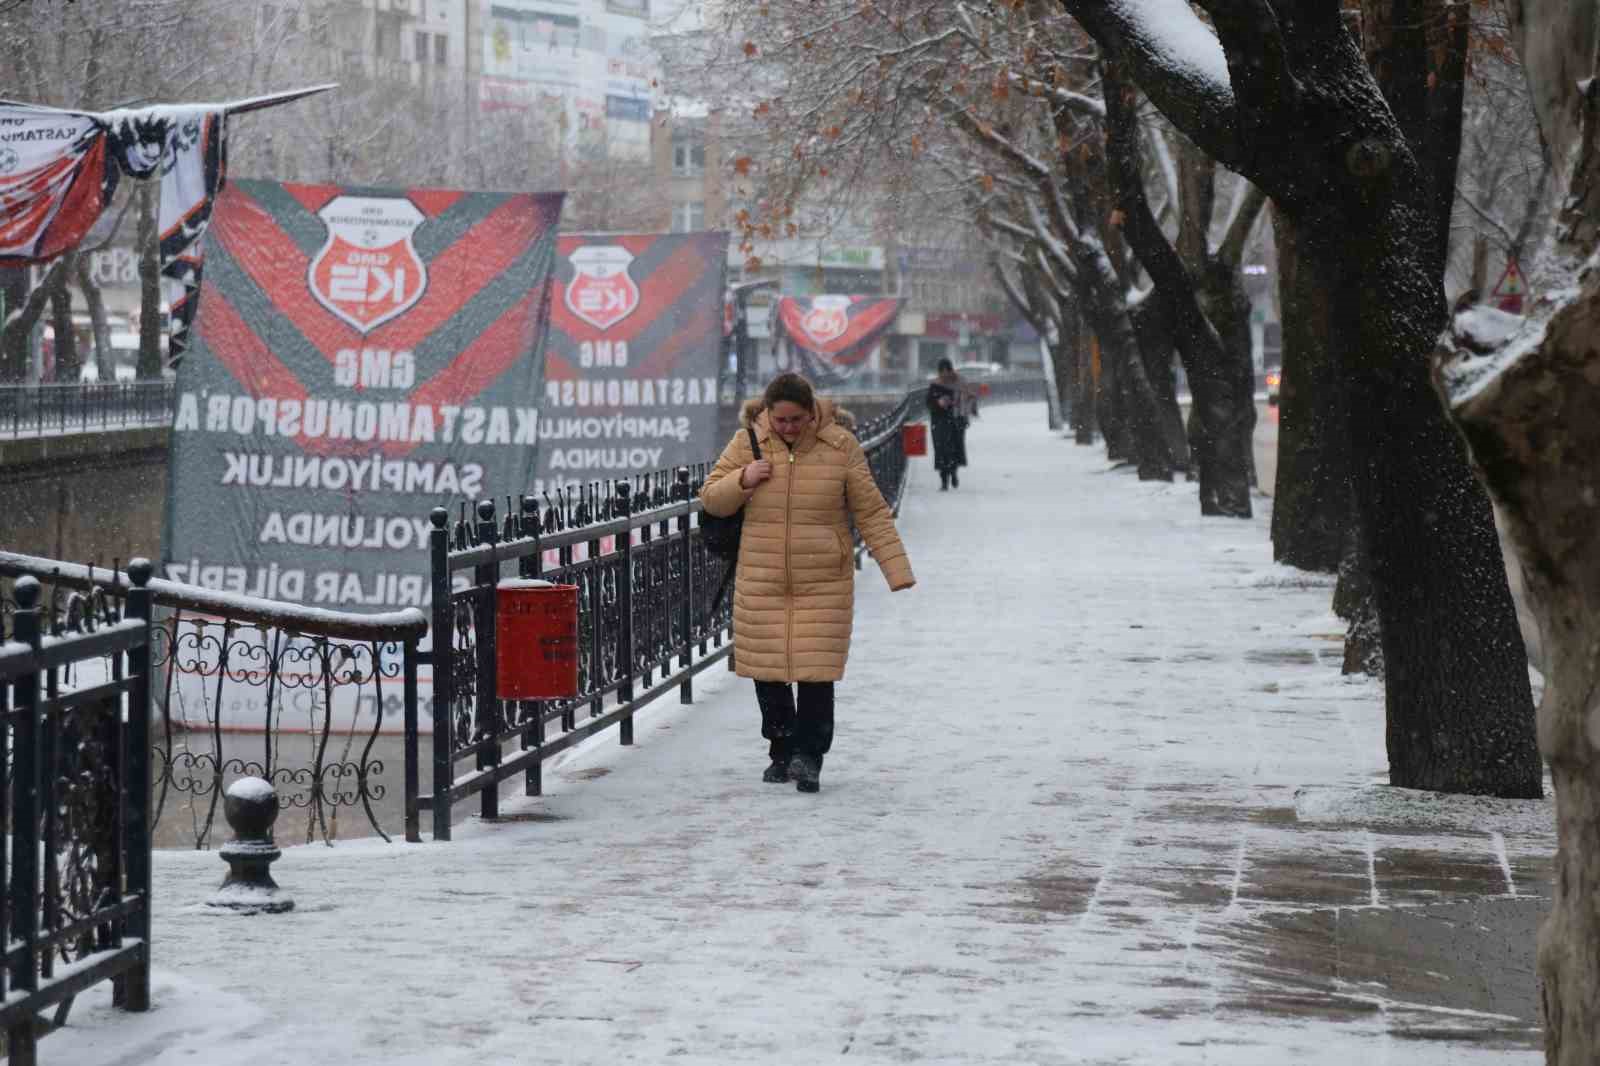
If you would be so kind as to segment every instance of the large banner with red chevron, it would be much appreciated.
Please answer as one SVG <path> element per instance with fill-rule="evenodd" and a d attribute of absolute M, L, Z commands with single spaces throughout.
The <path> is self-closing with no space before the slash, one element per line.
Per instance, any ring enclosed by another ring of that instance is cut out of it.
<path fill-rule="evenodd" d="M 706 232 L 685 234 L 611 235 L 565 235 L 560 238 L 553 297 L 552 325 L 544 382 L 538 486 L 540 492 L 704 460 L 719 453 L 717 378 L 722 341 L 727 233 Z"/>
<path fill-rule="evenodd" d="M 793 355 L 790 365 L 821 387 L 839 386 L 847 382 L 866 365 L 873 351 L 895 321 L 902 302 L 900 298 L 859 295 L 816 295 L 807 297 L 786 296 L 779 299 L 777 316 L 778 336 L 786 341 Z"/>
<path fill-rule="evenodd" d="M 229 183 L 217 201 L 206 239 L 200 310 L 178 378 L 168 502 L 167 571 L 172 578 L 228 591 L 339 609 L 389 610 L 426 603 L 428 511 L 495 493 L 521 493 L 533 477 L 561 194 L 502 194 L 306 185 L 243 180 Z"/>

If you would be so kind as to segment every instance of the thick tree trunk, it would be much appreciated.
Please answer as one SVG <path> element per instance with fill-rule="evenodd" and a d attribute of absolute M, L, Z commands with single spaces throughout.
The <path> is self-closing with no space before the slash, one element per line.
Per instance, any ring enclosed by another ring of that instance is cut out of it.
<path fill-rule="evenodd" d="M 1166 458 L 1172 475 L 1191 472 L 1191 461 L 1188 440 L 1177 395 L 1171 315 L 1160 305 L 1147 299 L 1130 312 L 1144 371 L 1151 384 L 1157 407 L 1157 424 L 1162 440 L 1162 453 Z"/>
<path fill-rule="evenodd" d="M 1453 414 L 1469 444 L 1480 475 L 1494 494 L 1510 540 L 1520 560 L 1530 603 L 1544 636 L 1545 688 L 1538 712 L 1539 748 L 1550 767 L 1556 793 L 1558 840 L 1552 909 L 1539 935 L 1539 956 L 1547 1061 L 1554 1066 L 1590 1066 L 1600 1049 L 1600 897 L 1600 754 L 1592 724 L 1600 715 L 1600 659 L 1593 650 L 1600 639 L 1600 511 L 1593 502 L 1600 478 L 1600 382 L 1596 376 L 1595 338 L 1600 335 L 1600 274 L 1591 273 L 1578 300 L 1558 312 L 1546 326 L 1544 344 L 1528 352 L 1492 380 L 1463 391 L 1454 403 Z M 1466 351 L 1442 367 L 1441 379 L 1471 380 L 1484 360 Z"/>
<path fill-rule="evenodd" d="M 103 297 L 91 274 L 90 268 L 91 262 L 89 255 L 80 255 L 75 268 L 75 274 L 79 289 L 83 293 L 91 324 L 93 344 L 93 355 L 99 381 L 111 383 L 115 378 L 110 339 L 110 330 Z"/>
<path fill-rule="evenodd" d="M 4 352 L 4 360 L 10 380 L 23 381 L 28 374 L 31 355 L 31 342 L 34 329 L 50 305 L 52 294 L 67 281 L 68 275 L 63 260 L 57 260 L 45 274 L 39 285 L 29 292 L 20 313 L 8 320 L 0 337 L 0 345 Z"/>
<path fill-rule="evenodd" d="M 1073 310 L 1073 321 L 1077 323 L 1075 390 L 1072 403 L 1075 444 L 1091 445 L 1100 429 L 1099 412 L 1101 408 L 1101 370 L 1098 343 L 1083 323 L 1082 316 Z"/>
<path fill-rule="evenodd" d="M 1517 0 L 1507 5 L 1545 141 L 1563 193 L 1563 253 L 1576 271 L 1575 295 L 1563 305 L 1534 307 L 1538 319 L 1507 340 L 1524 351 L 1508 364 L 1504 354 L 1487 368 L 1478 353 L 1498 346 L 1474 337 L 1438 370 L 1440 390 L 1471 450 L 1479 476 L 1494 495 L 1507 537 L 1519 559 L 1527 603 L 1539 622 L 1545 687 L 1538 711 L 1538 748 L 1550 767 L 1556 795 L 1558 844 L 1551 911 L 1540 930 L 1538 956 L 1546 1061 L 1551 1066 L 1589 1066 L 1600 1052 L 1600 831 L 1600 655 L 1600 513 L 1594 490 L 1600 478 L 1600 383 L 1594 339 L 1600 335 L 1600 273 L 1593 266 L 1600 235 L 1600 9 L 1590 0 Z M 1458 336 L 1477 318 L 1490 311 L 1457 317 Z"/>
<path fill-rule="evenodd" d="M 1349 438 L 1344 411 L 1344 371 L 1333 348 L 1337 331 L 1330 278 L 1320 275 L 1317 262 L 1302 253 L 1298 225 L 1275 207 L 1273 217 L 1278 254 L 1283 346 L 1279 402 L 1278 458 L 1271 529 L 1275 560 L 1287 565 L 1318 572 L 1334 572 L 1339 568 L 1351 498 Z"/>
<path fill-rule="evenodd" d="M 1237 352 L 1230 352 L 1202 309 L 1198 279 L 1190 272 L 1155 218 L 1144 190 L 1135 95 L 1119 62 L 1102 63 L 1103 96 L 1107 114 L 1107 171 L 1116 203 L 1124 214 L 1123 235 L 1154 283 L 1155 291 L 1140 310 L 1142 316 L 1161 325 L 1168 354 L 1175 347 L 1183 362 L 1192 397 L 1193 456 L 1183 469 L 1199 471 L 1201 514 L 1250 517 L 1250 435 L 1239 431 L 1243 423 L 1254 418 L 1252 378 L 1248 346 L 1244 350 L 1242 389 Z M 1174 426 L 1187 446 L 1192 441 L 1179 420 Z M 1196 207 L 1209 224 L 1210 201 Z M 1158 335 L 1154 326 L 1143 331 L 1152 341 Z M 1207 256 L 1196 265 L 1203 274 Z"/>
<path fill-rule="evenodd" d="M 54 334 L 53 350 L 54 364 L 54 380 L 63 383 L 77 383 L 80 378 L 82 365 L 72 320 L 72 307 L 71 290 L 64 283 L 54 288 L 50 295 L 51 323 Z M 70 277 L 74 268 L 77 254 L 69 252 L 63 258 L 62 277 Z"/>
<path fill-rule="evenodd" d="M 1471 474 L 1460 437 L 1451 428 L 1428 377 L 1427 361 L 1444 314 L 1438 276 L 1421 259 L 1428 251 L 1415 235 L 1429 223 L 1415 202 L 1407 202 L 1408 174 L 1384 183 L 1393 200 L 1301 251 L 1320 263 L 1322 276 L 1339 279 L 1334 291 L 1335 321 L 1352 324 L 1343 353 L 1355 490 L 1382 632 L 1388 717 L 1390 782 L 1400 787 L 1513 797 L 1542 795 L 1542 772 L 1534 740 L 1527 664 L 1488 500 Z M 1404 166 L 1397 152 L 1388 165 Z"/>
<path fill-rule="evenodd" d="M 1159 397 L 1147 371 L 1142 350 L 1130 315 L 1120 307 L 1094 309 L 1092 313 L 1106 363 L 1114 367 L 1116 384 L 1121 400 L 1118 414 L 1128 438 L 1129 450 L 1124 458 L 1135 462 L 1140 480 L 1172 480 L 1176 464 L 1165 430 Z"/>

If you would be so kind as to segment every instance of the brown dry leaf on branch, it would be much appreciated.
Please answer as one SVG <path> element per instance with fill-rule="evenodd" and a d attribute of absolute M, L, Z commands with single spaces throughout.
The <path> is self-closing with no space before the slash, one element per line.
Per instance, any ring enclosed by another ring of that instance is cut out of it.
<path fill-rule="evenodd" d="M 748 156 L 742 156 L 735 159 L 733 166 L 736 174 L 743 176 L 750 174 L 752 159 Z"/>

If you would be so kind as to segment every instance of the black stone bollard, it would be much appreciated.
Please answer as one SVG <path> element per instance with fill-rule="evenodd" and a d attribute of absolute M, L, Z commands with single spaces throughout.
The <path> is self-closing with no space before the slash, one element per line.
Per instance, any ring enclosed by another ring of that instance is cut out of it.
<path fill-rule="evenodd" d="M 294 908 L 294 902 L 272 879 L 268 868 L 282 855 L 273 840 L 272 826 L 279 812 L 276 794 L 270 783 L 258 777 L 243 777 L 229 786 L 224 797 L 224 813 L 234 837 L 219 849 L 219 856 L 230 865 L 228 874 L 218 891 L 207 901 L 208 905 L 246 914 L 286 912 Z"/>

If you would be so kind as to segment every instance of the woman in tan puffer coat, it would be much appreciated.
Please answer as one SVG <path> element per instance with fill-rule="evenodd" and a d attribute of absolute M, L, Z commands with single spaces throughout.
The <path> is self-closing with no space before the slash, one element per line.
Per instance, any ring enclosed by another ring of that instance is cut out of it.
<path fill-rule="evenodd" d="M 911 588 L 915 583 L 907 554 L 858 441 L 834 422 L 832 401 L 816 398 L 808 382 L 796 374 L 782 374 L 768 386 L 754 427 L 762 458 L 753 456 L 747 432 L 739 431 L 724 451 L 699 494 L 707 512 L 717 516 L 745 512 L 734 586 L 734 661 L 737 674 L 754 679 L 771 761 L 762 779 L 773 783 L 794 779 L 800 791 L 818 792 L 821 761 L 831 745 L 833 729 L 833 686 L 844 674 L 853 620 L 854 563 L 850 524 L 851 515 L 892 590 Z"/>

